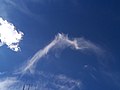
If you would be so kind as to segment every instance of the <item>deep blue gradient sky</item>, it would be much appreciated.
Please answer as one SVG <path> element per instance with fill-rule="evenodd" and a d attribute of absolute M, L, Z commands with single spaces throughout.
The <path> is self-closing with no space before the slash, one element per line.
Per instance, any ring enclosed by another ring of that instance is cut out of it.
<path fill-rule="evenodd" d="M 74 79 L 81 81 L 83 86 L 83 90 L 119 90 L 120 88 L 120 34 L 120 0 L 40 0 L 17 0 L 11 0 L 13 1 L 5 0 L 1 0 L 0 11 L 0 16 L 7 20 L 15 25 L 17 29 L 25 33 L 23 39 L 20 43 L 21 51 L 16 53 L 17 52 L 12 51 L 4 46 L 0 47 L 0 72 L 4 72 L 7 73 L 12 71 L 19 67 L 33 56 L 38 50 L 43 48 L 52 41 L 57 33 L 64 33 L 69 35 L 69 37 L 83 37 L 88 40 L 89 40 L 99 46 L 102 50 L 106 51 L 101 55 L 97 55 L 88 51 L 89 52 L 83 52 L 72 50 L 68 48 L 60 52 L 56 51 L 52 51 L 45 57 L 39 62 L 36 69 L 38 70 L 57 75 L 58 74 L 62 74 Z M 78 90 L 77 88 L 72 90 Z M 4 9 L 1 8 L 4 7 Z"/>

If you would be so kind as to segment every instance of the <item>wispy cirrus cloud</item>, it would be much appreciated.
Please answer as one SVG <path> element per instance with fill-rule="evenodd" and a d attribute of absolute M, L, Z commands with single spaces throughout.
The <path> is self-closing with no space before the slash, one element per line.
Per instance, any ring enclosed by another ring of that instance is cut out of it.
<path fill-rule="evenodd" d="M 8 18 L 8 12 L 9 12 L 7 8 L 7 6 L 4 1 L 5 0 L 0 0 L 0 17 Z"/>
<path fill-rule="evenodd" d="M 62 48 L 70 47 L 76 50 L 81 50 L 81 51 L 85 50 L 89 50 L 93 52 L 98 54 L 102 52 L 102 50 L 94 44 L 93 43 L 89 41 L 84 39 L 85 38 L 76 38 L 70 39 L 67 35 L 58 33 L 59 34 L 55 36 L 54 40 L 42 49 L 39 50 L 27 63 L 28 64 L 26 64 L 21 68 L 20 72 L 25 73 L 28 71 L 30 71 L 32 73 L 34 72 L 34 68 L 35 68 L 38 61 L 50 52 L 50 50 L 54 48 L 59 49 L 57 48 L 64 49 Z"/>
<path fill-rule="evenodd" d="M 23 0 L 18 0 L 20 1 L 12 0 L 5 0 L 5 5 L 7 5 L 11 6 L 14 11 L 14 8 L 21 12 L 22 13 L 23 13 L 29 17 L 39 22 L 43 22 L 41 23 L 45 22 L 45 19 L 43 15 L 42 14 L 38 14 L 34 13 L 28 5 L 28 3 L 32 6 L 34 4 L 30 3 L 32 4 L 29 3 L 31 1 Z M 13 12 L 12 10 L 11 12 Z"/>
<path fill-rule="evenodd" d="M 19 43 L 22 39 L 23 35 L 23 32 L 19 31 L 17 31 L 15 26 L 11 23 L 10 23 L 6 20 L 4 20 L 4 19 L 0 17 L 0 46 L 4 45 L 5 43 L 8 47 L 9 48 L 14 51 L 16 51 L 20 50 Z"/>
<path fill-rule="evenodd" d="M 57 5 L 58 7 L 63 8 L 63 4 L 64 5 L 66 6 L 66 2 L 71 3 L 71 6 L 77 5 L 78 3 L 78 1 L 76 0 L 66 0 L 68 1 L 62 0 L 18 0 L 20 1 L 12 0 L 4 0 L 5 4 L 5 6 L 13 6 L 11 7 L 14 11 L 14 8 L 19 11 L 25 14 L 29 17 L 39 22 L 47 24 L 48 22 L 47 18 L 46 20 L 46 14 L 45 16 L 46 12 L 47 12 L 48 12 L 51 7 L 49 9 L 49 6 L 54 5 L 58 4 Z M 47 10 L 48 9 L 47 11 L 45 10 L 44 9 L 45 13 L 44 14 L 43 10 L 45 6 Z M 37 6 L 38 4 L 38 7 L 35 7 L 31 9 L 32 6 L 35 6 L 33 5 Z M 38 12 L 40 13 L 36 13 L 36 10 L 40 10 Z M 9 12 L 9 10 L 6 11 Z M 12 13 L 12 10 L 11 11 Z"/>
<path fill-rule="evenodd" d="M 25 5 L 25 1 L 21 0 L 20 1 L 12 0 L 5 0 L 6 6 L 7 4 L 13 7 L 14 8 L 15 8 L 28 15 L 31 15 L 31 13 L 28 8 L 26 4 Z"/>
<path fill-rule="evenodd" d="M 17 83 L 17 81 L 15 77 L 7 77 L 7 78 L 0 80 L 0 90 L 9 90 L 10 87 L 16 83 Z"/>
<path fill-rule="evenodd" d="M 57 75 L 51 74 L 52 73 L 47 73 L 40 71 L 42 72 L 37 73 L 37 78 L 37 80 L 31 82 L 31 80 L 30 79 L 24 80 L 24 76 L 20 78 L 19 78 L 16 76 L 12 77 L 8 77 L 0 80 L 0 90 L 75 90 L 73 89 L 78 88 L 80 90 L 82 86 L 82 82 L 79 80 L 73 79 L 67 76 L 61 74 Z M 36 77 L 36 76 L 31 76 L 30 78 Z"/>

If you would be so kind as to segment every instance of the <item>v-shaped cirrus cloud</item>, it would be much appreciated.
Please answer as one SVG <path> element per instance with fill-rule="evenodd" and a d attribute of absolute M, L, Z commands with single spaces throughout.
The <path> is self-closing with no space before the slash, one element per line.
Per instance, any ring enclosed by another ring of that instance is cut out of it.
<path fill-rule="evenodd" d="M 60 49 L 70 47 L 72 47 L 72 49 L 83 51 L 81 50 L 88 50 L 93 52 L 97 54 L 100 54 L 102 52 L 101 48 L 100 48 L 91 42 L 87 40 L 86 40 L 83 38 L 76 38 L 70 39 L 67 35 L 58 33 L 52 41 L 46 46 L 42 49 L 41 49 L 36 53 L 35 54 L 24 66 L 23 65 L 21 69 L 20 67 L 20 72 L 25 73 L 28 71 L 32 73 L 34 73 L 34 70 L 38 61 L 49 53 L 51 49 L 56 48 L 56 49 Z"/>
<path fill-rule="evenodd" d="M 24 35 L 23 32 L 19 31 L 16 30 L 15 26 L 11 23 L 10 23 L 6 20 L 5 20 L 0 17 L 0 46 L 4 45 L 5 43 L 8 47 L 9 48 L 14 51 L 19 51 L 20 50 L 19 43 L 22 39 L 23 35 Z"/>

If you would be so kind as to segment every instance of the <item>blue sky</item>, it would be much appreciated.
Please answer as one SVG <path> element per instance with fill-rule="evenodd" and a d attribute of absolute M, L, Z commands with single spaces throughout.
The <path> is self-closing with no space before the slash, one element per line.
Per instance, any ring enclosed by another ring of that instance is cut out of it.
<path fill-rule="evenodd" d="M 1 17 L 9 22 L 13 23 L 16 28 L 24 33 L 23 38 L 19 44 L 21 51 L 15 52 L 11 50 L 5 45 L 1 46 L 0 49 L 0 90 L 2 88 L 6 89 L 3 87 L 9 79 L 11 86 L 10 84 L 11 90 L 16 90 L 20 87 L 15 87 L 15 85 L 22 86 L 26 83 L 25 87 L 28 88 L 30 83 L 31 89 L 37 87 L 37 90 L 120 90 L 120 63 L 119 59 L 120 59 L 119 53 L 120 45 L 119 41 L 120 35 L 119 37 L 120 30 L 119 32 L 120 26 L 120 13 L 119 9 L 120 9 L 119 1 L 115 0 L 102 0 L 98 1 L 94 0 L 89 1 L 89 0 L 46 0 L 19 0 L 21 1 L 14 0 L 8 1 L 10 0 L 0 0 L 1 5 L 0 6 L 0 17 Z M 22 75 L 18 72 L 21 68 L 24 69 L 24 67 L 39 50 L 43 51 L 45 47 L 49 46 L 50 43 L 55 40 L 55 36 L 60 38 L 58 33 L 64 33 L 61 42 L 57 41 L 57 44 L 50 49 L 47 54 L 41 58 L 37 58 L 40 60 L 35 64 L 34 74 L 29 72 Z M 77 38 L 78 43 L 79 47 L 83 47 L 80 50 L 76 48 L 74 40 Z M 68 39 L 63 40 L 64 34 L 66 38 L 68 33 Z M 83 49 L 84 45 L 88 48 Z M 32 86 L 33 81 L 36 84 Z M 72 43 L 67 41 L 67 40 L 72 41 Z M 10 82 L 14 80 L 16 82 Z"/>

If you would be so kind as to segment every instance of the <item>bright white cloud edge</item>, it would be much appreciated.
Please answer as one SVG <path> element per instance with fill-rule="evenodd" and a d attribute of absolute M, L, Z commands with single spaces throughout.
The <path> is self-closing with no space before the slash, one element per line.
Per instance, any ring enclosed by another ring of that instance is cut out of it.
<path fill-rule="evenodd" d="M 4 19 L 0 17 L 0 46 L 4 45 L 5 43 L 8 47 L 9 48 L 14 51 L 19 51 L 20 50 L 19 43 L 22 39 L 23 35 L 24 35 L 23 32 L 19 31 L 17 31 L 15 26 L 11 23 L 10 23 L 6 20 L 4 20 Z"/>

